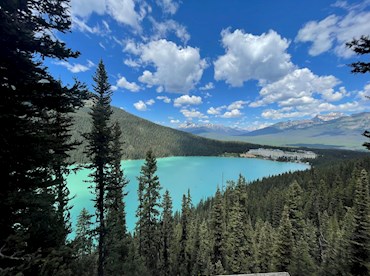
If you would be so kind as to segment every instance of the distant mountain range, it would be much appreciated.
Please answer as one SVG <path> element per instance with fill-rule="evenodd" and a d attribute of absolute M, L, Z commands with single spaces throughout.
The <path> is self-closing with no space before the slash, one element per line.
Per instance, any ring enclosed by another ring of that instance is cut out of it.
<path fill-rule="evenodd" d="M 235 129 L 224 127 L 208 127 L 204 124 L 202 127 L 182 128 L 182 130 L 192 132 L 205 137 L 223 140 L 243 141 L 252 143 L 276 146 L 299 146 L 317 148 L 335 148 L 357 150 L 365 150 L 362 145 L 366 138 L 361 135 L 366 129 L 370 129 L 370 113 L 366 112 L 347 116 L 341 113 L 331 113 L 324 115 L 318 115 L 312 119 L 302 120 L 297 120 L 282 122 L 264 128 L 249 132 L 239 129 Z"/>
<path fill-rule="evenodd" d="M 157 157 L 174 156 L 197 156 L 220 155 L 226 152 L 241 153 L 253 148 L 259 147 L 245 142 L 227 141 L 222 141 L 213 139 L 209 139 L 159 125 L 144 119 L 138 117 L 118 108 L 113 107 L 113 111 L 112 120 L 118 122 L 122 130 L 122 135 L 124 158 L 133 159 L 144 158 L 147 150 L 152 149 Z M 86 149 L 86 143 L 82 137 L 83 134 L 89 132 L 91 127 L 90 107 L 87 105 L 79 110 L 73 115 L 75 122 L 72 129 L 73 139 L 84 143 L 71 153 L 72 160 L 80 163 L 89 161 L 83 151 Z"/>

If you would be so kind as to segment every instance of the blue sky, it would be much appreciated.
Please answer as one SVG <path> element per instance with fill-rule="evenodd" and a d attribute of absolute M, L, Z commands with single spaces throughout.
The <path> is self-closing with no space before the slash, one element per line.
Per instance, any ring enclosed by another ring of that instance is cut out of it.
<path fill-rule="evenodd" d="M 55 35 L 73 49 L 81 52 L 80 58 L 61 61 L 47 60 L 47 65 L 54 76 L 61 79 L 66 83 L 72 83 L 74 77 L 84 82 L 92 89 L 92 77 L 100 58 L 105 62 L 113 92 L 112 104 L 136 115 L 166 126 L 176 127 L 187 122 L 198 124 L 212 123 L 252 130 L 281 121 L 310 118 L 318 114 L 337 112 L 348 114 L 368 111 L 369 103 L 365 96 L 370 94 L 369 75 L 352 75 L 347 64 L 366 57 L 357 57 L 345 47 L 345 42 L 362 35 L 370 35 L 370 1 L 336 1 L 318 0 L 304 1 L 282 0 L 234 0 L 230 1 L 212 0 L 72 0 L 70 10 L 73 22 L 71 33 Z"/>

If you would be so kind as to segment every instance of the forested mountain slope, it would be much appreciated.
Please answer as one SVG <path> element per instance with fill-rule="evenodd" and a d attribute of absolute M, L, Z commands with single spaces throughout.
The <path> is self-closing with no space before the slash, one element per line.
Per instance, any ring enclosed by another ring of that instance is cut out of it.
<path fill-rule="evenodd" d="M 153 150 L 157 157 L 176 156 L 199 156 L 218 155 L 227 152 L 244 152 L 251 148 L 256 148 L 259 146 L 242 142 L 228 142 L 209 139 L 197 136 L 170 128 L 158 125 L 154 123 L 138 117 L 118 108 L 113 107 L 112 122 L 117 121 L 121 127 L 124 146 L 124 158 L 131 159 L 144 158 L 146 153 L 149 149 Z M 90 131 L 91 125 L 91 117 L 89 114 L 90 108 L 84 107 L 74 114 L 75 123 L 72 128 L 73 138 L 83 142 L 81 146 L 70 154 L 73 160 L 79 162 L 88 162 L 84 152 L 85 145 L 82 135 Z"/>

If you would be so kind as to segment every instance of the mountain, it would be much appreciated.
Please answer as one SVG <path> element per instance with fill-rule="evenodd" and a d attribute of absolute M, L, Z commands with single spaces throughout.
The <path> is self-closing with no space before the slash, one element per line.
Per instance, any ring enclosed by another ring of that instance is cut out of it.
<path fill-rule="evenodd" d="M 367 139 L 361 135 L 365 130 L 370 128 L 370 112 L 363 112 L 365 113 L 354 114 L 350 116 L 346 116 L 340 113 L 332 113 L 325 115 L 320 115 L 308 120 L 290 121 L 277 123 L 268 127 L 247 133 L 240 136 L 229 136 L 226 140 L 246 141 L 252 143 L 256 143 L 277 146 L 302 146 L 316 148 L 336 148 L 356 150 L 364 150 L 363 144 Z"/>
<path fill-rule="evenodd" d="M 183 124 L 181 124 L 178 128 L 179 130 L 194 134 L 201 136 L 212 136 L 212 135 L 216 136 L 218 135 L 223 136 L 227 135 L 226 136 L 230 135 L 233 136 L 242 135 L 248 133 L 248 131 L 242 129 L 223 126 L 222 125 L 210 124 L 196 124 L 191 122 L 187 122 Z"/>
<path fill-rule="evenodd" d="M 152 149 L 157 157 L 174 156 L 200 156 L 219 155 L 228 152 L 244 152 L 251 148 L 258 148 L 258 146 L 243 142 L 229 141 L 231 142 L 209 139 L 178 130 L 162 126 L 138 117 L 118 108 L 113 107 L 113 112 L 112 119 L 120 124 L 123 133 L 121 138 L 124 142 L 123 148 L 126 159 L 133 159 L 144 158 L 147 150 Z M 82 145 L 78 147 L 75 151 L 71 152 L 71 159 L 77 162 L 89 162 L 84 153 L 86 147 L 86 143 L 82 137 L 83 134 L 89 132 L 91 127 L 91 119 L 89 114 L 90 108 L 86 106 L 79 110 L 73 115 L 75 123 L 72 128 L 73 140 L 82 141 Z"/>
<path fill-rule="evenodd" d="M 343 113 L 328 113 L 330 114 L 322 115 L 318 115 L 311 119 L 301 120 L 297 120 L 281 122 L 275 124 L 265 128 L 259 129 L 242 135 L 249 136 L 254 136 L 270 134 L 283 132 L 284 131 L 295 129 L 302 129 L 310 127 L 317 125 L 321 125 L 331 121 L 339 118 L 346 117 Z"/>

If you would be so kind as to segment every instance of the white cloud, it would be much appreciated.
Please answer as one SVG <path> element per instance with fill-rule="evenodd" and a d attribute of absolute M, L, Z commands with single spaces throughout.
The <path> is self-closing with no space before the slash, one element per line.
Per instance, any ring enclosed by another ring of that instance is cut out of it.
<path fill-rule="evenodd" d="M 167 104 L 171 102 L 171 99 L 166 96 L 157 96 L 156 99 L 161 100 L 165 103 L 167 103 Z"/>
<path fill-rule="evenodd" d="M 250 104 L 249 107 L 257 107 L 264 106 L 269 104 L 276 103 L 281 106 L 292 106 L 308 104 L 312 103 L 314 100 L 314 95 L 319 95 L 323 100 L 330 101 L 337 101 L 348 95 L 343 87 L 339 91 L 335 92 L 334 88 L 341 82 L 338 79 L 331 75 L 327 76 L 318 76 L 314 74 L 307 68 L 302 69 L 297 69 L 290 73 L 280 80 L 266 85 L 259 92 L 261 99 Z"/>
<path fill-rule="evenodd" d="M 190 119 L 194 118 L 205 119 L 206 119 L 209 117 L 205 115 L 199 111 L 198 111 L 194 109 L 189 110 L 187 109 L 183 109 L 179 111 L 187 118 Z"/>
<path fill-rule="evenodd" d="M 370 11 L 359 11 L 348 7 L 348 12 L 346 16 L 331 15 L 320 21 L 311 21 L 305 24 L 305 26 L 299 30 L 298 34 L 295 40 L 298 42 L 312 42 L 311 46 L 309 49 L 309 55 L 316 56 L 332 49 L 337 56 L 347 58 L 355 54 L 355 53 L 346 47 L 345 43 L 350 41 L 354 38 L 358 38 L 362 35 L 370 35 Z"/>
<path fill-rule="evenodd" d="M 221 31 L 222 41 L 222 45 L 226 51 L 225 55 L 221 56 L 214 62 L 215 72 L 214 76 L 216 80 L 224 80 L 232 86 L 237 87 L 242 86 L 244 82 L 253 79 L 264 81 L 274 81 L 288 74 L 294 67 L 290 59 L 290 55 L 286 52 L 290 42 L 272 30 L 259 36 L 250 34 L 238 29 L 231 33 L 229 29 Z"/>
<path fill-rule="evenodd" d="M 211 107 L 207 110 L 207 114 L 213 115 L 217 115 L 221 114 L 221 111 L 225 108 L 227 107 L 225 106 L 221 106 L 223 107 L 216 107 L 218 108 Z"/>
<path fill-rule="evenodd" d="M 60 65 L 68 69 L 70 72 L 75 73 L 85 72 L 89 70 L 93 67 L 96 66 L 92 61 L 88 60 L 86 65 L 84 65 L 77 63 L 72 64 L 66 61 L 59 61 L 55 62 L 56 65 Z"/>
<path fill-rule="evenodd" d="M 145 104 L 150 106 L 154 104 L 155 102 L 155 100 L 153 99 L 149 99 L 149 100 L 145 102 Z"/>
<path fill-rule="evenodd" d="M 102 32 L 101 28 L 97 25 L 93 27 L 89 26 L 83 19 L 80 19 L 74 16 L 72 16 L 72 28 L 75 29 L 79 30 L 81 32 L 100 35 L 102 34 Z"/>
<path fill-rule="evenodd" d="M 170 122 L 172 124 L 176 124 L 180 123 L 180 120 L 175 119 L 177 120 L 173 119 L 171 119 Z"/>
<path fill-rule="evenodd" d="M 96 13 L 100 15 L 108 14 L 116 21 L 123 24 L 130 26 L 136 30 L 141 30 L 140 22 L 146 14 L 145 8 L 141 7 L 139 12 L 135 10 L 135 0 L 71 0 L 71 9 L 74 20 L 73 19 L 74 23 L 78 24 L 81 31 L 86 31 L 90 32 L 88 27 L 86 21 L 91 14 Z M 104 20 L 103 24 L 106 32 L 110 32 L 109 25 Z M 83 20 L 77 19 L 77 17 L 83 18 Z"/>
<path fill-rule="evenodd" d="M 244 107 L 248 102 L 246 101 L 238 100 L 240 101 L 236 101 L 230 104 L 227 108 L 229 110 L 239 109 L 243 109 Z"/>
<path fill-rule="evenodd" d="M 239 109 L 233 109 L 233 110 L 225 112 L 224 114 L 219 117 L 226 118 L 234 118 L 241 117 L 242 115 L 242 114 Z"/>
<path fill-rule="evenodd" d="M 289 107 L 285 107 L 280 109 L 268 109 L 262 112 L 262 117 L 266 119 L 271 119 L 276 120 L 280 119 L 295 118 L 300 117 L 311 116 L 322 113 L 333 112 L 359 112 L 364 110 L 367 108 L 356 101 L 348 102 L 336 105 L 331 103 L 323 102 L 316 100 L 311 104 L 303 106 L 300 106 L 296 108 Z"/>
<path fill-rule="evenodd" d="M 169 14 L 174 15 L 177 11 L 179 7 L 179 3 L 175 0 L 156 0 L 157 5 L 162 8 L 163 12 Z"/>
<path fill-rule="evenodd" d="M 72 15 L 77 15 L 81 17 L 86 17 L 90 16 L 94 12 L 100 15 L 104 14 L 105 12 L 106 5 L 105 0 L 71 0 L 71 9 Z"/>
<path fill-rule="evenodd" d="M 139 111 L 145 111 L 147 110 L 147 106 L 141 99 L 140 101 L 133 104 L 135 108 Z"/>
<path fill-rule="evenodd" d="M 194 96 L 184 95 L 177 98 L 174 101 L 174 106 L 176 107 L 180 107 L 184 105 L 198 105 L 202 104 L 202 98 L 199 96 Z"/>
<path fill-rule="evenodd" d="M 129 59 L 125 59 L 124 62 L 124 64 L 128 66 L 133 68 L 137 68 L 141 66 L 139 62 L 130 58 Z"/>
<path fill-rule="evenodd" d="M 186 44 L 189 40 L 191 35 L 187 32 L 186 27 L 171 19 L 163 22 L 158 22 L 152 17 L 150 17 L 153 26 L 154 32 L 152 39 L 155 40 L 166 38 L 169 33 L 174 33 L 182 42 Z"/>
<path fill-rule="evenodd" d="M 140 22 L 142 18 L 141 17 L 139 13 L 135 11 L 135 2 L 132 0 L 106 0 L 106 5 L 107 11 L 117 22 L 125 24 L 130 26 L 137 30 L 140 30 Z"/>
<path fill-rule="evenodd" d="M 134 82 L 128 82 L 126 78 L 122 76 L 117 82 L 116 86 L 122 88 L 124 88 L 132 92 L 136 92 L 140 91 L 141 87 Z"/>
<path fill-rule="evenodd" d="M 149 43 L 140 47 L 140 58 L 142 62 L 155 67 L 154 73 L 146 69 L 139 78 L 141 82 L 146 83 L 149 87 L 154 86 L 163 86 L 164 90 L 168 92 L 182 93 L 186 93 L 195 87 L 195 86 L 200 80 L 204 70 L 207 66 L 206 61 L 200 58 L 199 49 L 188 46 L 184 47 L 178 46 L 175 43 L 162 39 L 161 40 L 149 42 Z"/>
<path fill-rule="evenodd" d="M 199 90 L 204 90 L 202 91 L 214 89 L 215 87 L 213 83 L 214 82 L 210 82 L 205 85 L 199 88 Z"/>

